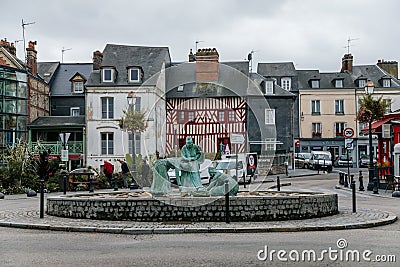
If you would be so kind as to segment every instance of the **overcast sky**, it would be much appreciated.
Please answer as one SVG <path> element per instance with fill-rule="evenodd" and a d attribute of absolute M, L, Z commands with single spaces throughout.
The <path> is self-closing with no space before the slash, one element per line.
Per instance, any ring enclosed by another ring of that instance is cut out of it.
<path fill-rule="evenodd" d="M 400 1 L 396 0 L 250 0 L 128 0 L 18 0 L 1 4 L 2 16 L 0 16 L 0 38 L 13 42 L 22 39 L 22 19 L 27 23 L 36 22 L 25 27 L 25 40 L 37 40 L 38 61 L 61 61 L 61 49 L 72 49 L 64 52 L 64 62 L 91 62 L 93 51 L 98 50 L 102 51 L 107 43 L 132 45 L 161 46 L 169 47 L 172 60 L 176 62 L 187 61 L 190 47 L 194 50 L 196 41 L 200 41 L 198 47 L 216 47 L 219 52 L 221 61 L 233 61 L 244 60 L 250 51 L 254 51 L 254 70 L 258 62 L 294 62 L 297 69 L 318 69 L 322 71 L 340 71 L 341 58 L 347 51 L 348 38 L 353 39 L 350 43 L 350 51 L 354 57 L 354 65 L 375 64 L 378 59 L 399 61 L 399 38 L 398 29 L 400 18 Z M 17 42 L 17 56 L 23 60 L 23 42 Z"/>

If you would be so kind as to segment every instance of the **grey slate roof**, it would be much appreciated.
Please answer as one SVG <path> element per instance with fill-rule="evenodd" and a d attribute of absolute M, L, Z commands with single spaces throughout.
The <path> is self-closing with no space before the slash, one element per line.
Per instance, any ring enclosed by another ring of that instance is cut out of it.
<path fill-rule="evenodd" d="M 38 118 L 28 125 L 28 128 L 36 128 L 34 129 L 43 128 L 63 128 L 67 127 L 74 128 L 80 128 L 85 126 L 85 117 L 83 116 L 43 116 Z"/>
<path fill-rule="evenodd" d="M 284 89 L 275 83 L 274 84 L 274 94 L 272 95 L 267 95 L 268 98 L 275 97 L 279 97 L 283 96 L 290 97 L 296 97 L 296 95 Z M 260 90 L 264 84 L 262 84 L 266 81 L 274 81 L 274 79 L 268 78 L 266 78 L 257 73 L 251 73 L 251 75 L 250 76 L 254 83 L 258 85 Z M 250 95 L 257 96 L 261 95 L 258 93 L 259 92 L 255 93 L 251 91 L 247 93 Z"/>
<path fill-rule="evenodd" d="M 281 62 L 277 63 L 258 63 L 257 72 L 261 75 L 265 77 L 279 77 L 288 76 L 293 77 L 297 75 L 296 69 L 295 68 L 293 62 Z"/>
<path fill-rule="evenodd" d="M 54 74 L 60 64 L 60 62 L 38 62 L 37 71 L 38 75 L 44 80 L 48 83 L 51 81 L 54 76 Z"/>
<path fill-rule="evenodd" d="M 346 72 L 342 73 L 341 72 L 327 73 L 321 73 L 317 70 L 298 70 L 299 89 L 317 89 L 315 88 L 311 88 L 310 80 L 319 80 L 320 84 L 319 88 L 324 89 L 333 89 L 337 90 L 349 88 L 354 88 L 355 86 L 354 82 L 350 74 Z M 335 88 L 335 80 L 343 80 L 343 88 Z"/>
<path fill-rule="evenodd" d="M 142 80 L 145 81 L 152 76 L 160 71 L 164 61 L 167 68 L 171 63 L 171 61 L 168 47 L 155 47 L 133 46 L 111 44 L 107 44 L 103 52 L 103 57 L 102 66 L 115 67 L 117 71 L 116 81 L 113 83 L 101 83 L 100 71 L 93 71 L 90 76 L 86 85 L 89 86 L 119 86 L 128 85 L 128 78 L 127 67 L 134 66 L 138 66 L 142 68 L 143 72 Z"/>
<path fill-rule="evenodd" d="M 379 82 L 380 79 L 384 77 L 387 78 L 391 78 L 392 80 L 391 87 L 400 87 L 400 81 L 389 74 L 378 66 L 376 65 L 359 65 L 357 66 L 353 66 L 352 78 L 355 80 L 362 77 L 366 78 L 367 80 L 371 80 L 375 85 L 376 86 L 381 86 Z"/>
<path fill-rule="evenodd" d="M 87 80 L 89 76 L 92 71 L 93 65 L 92 63 L 61 63 L 58 68 L 52 79 L 51 86 L 51 96 L 70 96 L 74 95 L 72 92 L 70 79 L 78 72 L 83 78 Z M 83 96 L 83 94 L 79 94 L 79 96 Z"/>

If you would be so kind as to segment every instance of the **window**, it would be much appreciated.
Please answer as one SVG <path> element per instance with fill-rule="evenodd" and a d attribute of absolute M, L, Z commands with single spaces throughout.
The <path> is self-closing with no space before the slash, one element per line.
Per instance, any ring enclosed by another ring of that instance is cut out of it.
<path fill-rule="evenodd" d="M 182 85 L 180 85 L 177 90 L 179 92 L 183 92 L 184 90 L 184 86 Z"/>
<path fill-rule="evenodd" d="M 111 155 L 114 153 L 113 148 L 113 133 L 101 133 L 101 154 L 104 155 Z"/>
<path fill-rule="evenodd" d="M 223 122 L 225 119 L 225 115 L 224 111 L 219 111 L 218 114 L 218 118 L 219 122 Z"/>
<path fill-rule="evenodd" d="M 139 82 L 140 80 L 140 69 L 138 68 L 130 68 L 129 70 L 128 68 L 129 78 L 129 82 Z"/>
<path fill-rule="evenodd" d="M 344 122 L 339 122 L 335 123 L 335 135 L 336 137 L 341 136 L 343 136 L 343 133 L 344 129 L 348 126 L 345 125 L 348 125 Z"/>
<path fill-rule="evenodd" d="M 312 100 L 311 102 L 312 108 L 311 106 L 312 115 L 320 115 L 320 100 Z"/>
<path fill-rule="evenodd" d="M 136 139 L 135 146 L 135 153 L 137 154 L 141 154 L 141 134 L 137 132 L 136 134 L 135 132 L 135 141 Z M 131 134 L 129 134 L 129 153 L 132 154 L 133 148 L 133 144 L 132 139 L 133 135 Z"/>
<path fill-rule="evenodd" d="M 70 108 L 70 116 L 80 116 L 80 108 L 78 107 L 74 107 Z"/>
<path fill-rule="evenodd" d="M 319 85 L 320 81 L 318 80 L 312 80 L 311 83 L 311 87 L 314 88 L 319 88 L 320 86 Z"/>
<path fill-rule="evenodd" d="M 344 100 L 335 100 L 335 114 L 344 114 Z"/>
<path fill-rule="evenodd" d="M 184 111 L 178 111 L 178 122 L 181 123 L 185 123 L 185 115 Z"/>
<path fill-rule="evenodd" d="M 312 123 L 312 136 L 321 136 L 322 134 L 322 124 L 320 123 Z"/>
<path fill-rule="evenodd" d="M 109 68 L 105 69 L 102 69 L 102 81 L 105 82 L 113 82 L 113 76 L 114 70 Z"/>
<path fill-rule="evenodd" d="M 383 79 L 382 83 L 383 81 L 383 87 L 390 87 L 391 85 L 391 80 L 389 79 Z"/>
<path fill-rule="evenodd" d="M 336 80 L 335 81 L 335 87 L 338 88 L 343 88 L 343 80 L 338 80 L 340 79 Z"/>
<path fill-rule="evenodd" d="M 83 82 L 81 81 L 76 81 L 74 82 L 73 83 L 73 92 L 76 93 L 83 93 Z"/>
<path fill-rule="evenodd" d="M 273 81 L 265 81 L 264 88 L 265 86 L 264 90 L 265 88 L 265 94 L 273 94 Z"/>
<path fill-rule="evenodd" d="M 194 113 L 195 112 L 192 111 L 188 112 L 188 120 L 190 121 L 194 121 L 195 118 Z"/>
<path fill-rule="evenodd" d="M 285 77 L 286 78 L 282 78 L 281 81 L 281 87 L 284 89 L 289 91 L 290 89 L 291 91 L 291 78 Z"/>
<path fill-rule="evenodd" d="M 275 124 L 275 109 L 265 109 L 265 124 Z"/>
<path fill-rule="evenodd" d="M 268 138 L 266 139 L 265 140 L 265 151 L 275 151 L 276 149 L 276 139 L 274 138 Z"/>
<path fill-rule="evenodd" d="M 231 110 L 228 112 L 228 121 L 233 122 L 235 121 L 235 111 Z"/>
<path fill-rule="evenodd" d="M 387 114 L 391 113 L 391 99 L 383 99 L 383 100 L 386 104 L 386 109 L 385 113 Z"/>
<path fill-rule="evenodd" d="M 358 81 L 358 87 L 360 88 L 364 88 L 366 84 L 366 80 L 364 79 L 362 79 Z"/>
<path fill-rule="evenodd" d="M 113 119 L 113 100 L 115 100 L 111 97 L 103 97 L 101 98 L 102 114 L 102 118 L 105 119 Z"/>

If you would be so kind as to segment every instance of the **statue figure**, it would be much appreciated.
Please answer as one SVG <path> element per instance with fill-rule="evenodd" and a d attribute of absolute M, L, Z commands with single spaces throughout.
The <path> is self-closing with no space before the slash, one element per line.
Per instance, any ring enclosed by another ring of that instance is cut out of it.
<path fill-rule="evenodd" d="M 172 189 L 170 179 L 168 175 L 168 170 L 172 168 L 175 168 L 174 164 L 168 159 L 161 159 L 156 161 L 153 167 L 153 179 L 152 184 L 150 188 L 150 191 L 153 195 L 158 196 L 171 193 Z"/>
<path fill-rule="evenodd" d="M 196 191 L 201 188 L 204 188 L 201 182 L 200 171 L 200 164 L 204 162 L 204 153 L 201 147 L 194 144 L 192 137 L 186 137 L 186 143 L 183 147 L 181 151 L 182 156 L 181 161 L 179 165 L 179 169 L 181 170 L 181 174 L 180 181 L 182 186 L 181 188 L 181 192 L 186 192 L 190 193 L 192 191 Z"/>
<path fill-rule="evenodd" d="M 212 178 L 212 180 L 208 187 L 207 188 L 207 192 L 208 190 L 210 196 L 223 196 L 226 194 L 225 187 L 225 181 L 228 181 L 228 191 L 230 196 L 236 196 L 239 189 L 239 186 L 237 182 L 230 176 L 226 174 L 222 173 L 216 171 L 215 168 L 209 167 L 211 168 L 208 168 L 209 173 Z"/>

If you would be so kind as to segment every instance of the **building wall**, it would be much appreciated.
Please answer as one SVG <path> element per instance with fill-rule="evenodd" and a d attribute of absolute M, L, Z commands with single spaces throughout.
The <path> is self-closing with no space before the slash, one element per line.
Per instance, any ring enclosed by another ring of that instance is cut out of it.
<path fill-rule="evenodd" d="M 29 91 L 29 116 L 28 121 L 29 123 L 33 121 L 40 116 L 49 116 L 50 112 L 49 111 L 49 105 L 50 97 L 49 95 L 50 91 L 50 87 L 45 82 L 40 80 L 33 76 L 29 75 L 28 77 Z"/>
<path fill-rule="evenodd" d="M 85 100 L 84 96 L 80 97 L 76 97 L 60 96 L 62 97 L 52 96 L 50 105 L 51 111 L 51 115 L 54 116 L 70 116 L 71 112 L 70 111 L 72 107 L 79 107 L 80 109 L 80 115 L 84 117 L 86 110 L 85 104 Z"/>

